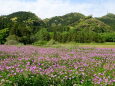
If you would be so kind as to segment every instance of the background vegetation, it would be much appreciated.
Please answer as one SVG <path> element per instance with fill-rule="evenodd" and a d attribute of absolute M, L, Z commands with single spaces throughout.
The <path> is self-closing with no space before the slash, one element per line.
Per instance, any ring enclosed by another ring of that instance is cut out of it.
<path fill-rule="evenodd" d="M 108 13 L 108 14 L 99 18 L 94 18 L 91 16 L 86 16 L 80 13 L 71 13 L 61 16 L 56 16 L 48 19 L 41 19 L 35 15 L 36 14 L 30 12 L 26 12 L 20 11 L 21 12 L 16 12 L 9 15 L 1 16 L 0 17 L 0 44 L 36 44 L 34 45 L 48 44 L 63 43 L 73 42 L 82 43 L 90 43 L 94 42 L 98 43 L 111 42 L 115 42 L 115 14 Z"/>

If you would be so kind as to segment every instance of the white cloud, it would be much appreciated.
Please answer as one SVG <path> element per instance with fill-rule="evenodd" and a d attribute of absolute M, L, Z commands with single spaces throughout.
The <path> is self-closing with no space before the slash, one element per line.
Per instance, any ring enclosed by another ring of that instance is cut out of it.
<path fill-rule="evenodd" d="M 29 2 L 18 0 L 0 0 L 0 15 L 10 14 L 10 13 L 18 11 L 30 11 L 36 14 L 41 18 L 47 18 L 60 15 L 63 15 L 67 13 L 74 12 L 78 12 L 82 13 L 86 15 L 90 15 L 91 14 L 95 16 L 100 16 L 104 15 L 108 12 L 114 12 L 115 14 L 115 6 L 113 2 L 115 2 L 115 1 L 111 0 L 107 2 L 101 3 L 95 3 L 97 2 L 89 3 L 86 2 L 80 3 L 81 2 L 71 3 L 70 0 L 37 0 L 32 2 L 31 0 L 31 2 L 27 1 Z"/>

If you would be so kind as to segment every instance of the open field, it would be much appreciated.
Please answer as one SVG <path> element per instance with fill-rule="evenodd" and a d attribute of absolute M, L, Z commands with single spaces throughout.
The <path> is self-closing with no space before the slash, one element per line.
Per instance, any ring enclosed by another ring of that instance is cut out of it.
<path fill-rule="evenodd" d="M 79 44 L 80 47 L 89 47 L 102 48 L 115 48 L 115 43 L 91 43 L 89 44 Z"/>
<path fill-rule="evenodd" d="M 77 43 L 72 42 L 68 43 L 66 43 L 62 44 L 64 43 L 59 44 L 61 43 L 49 46 L 45 45 L 48 47 L 60 47 L 58 48 L 62 47 L 66 48 L 79 47 L 86 47 L 99 48 L 115 48 L 115 42 L 111 42 L 101 43 Z"/>
<path fill-rule="evenodd" d="M 115 86 L 115 45 L 113 44 L 104 44 L 103 46 L 100 44 L 87 44 L 89 45 L 83 44 L 77 44 L 71 43 L 71 45 L 69 44 L 65 44 L 55 45 L 52 47 L 47 47 L 25 46 L 16 46 L 0 45 L 0 86 Z"/>

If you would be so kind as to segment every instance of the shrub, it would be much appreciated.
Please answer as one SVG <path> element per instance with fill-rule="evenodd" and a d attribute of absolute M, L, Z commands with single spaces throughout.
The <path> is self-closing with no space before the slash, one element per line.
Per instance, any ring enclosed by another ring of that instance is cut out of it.
<path fill-rule="evenodd" d="M 38 40 L 41 41 L 45 41 L 43 40 L 48 41 L 49 41 L 50 37 L 50 35 L 46 28 L 44 28 L 42 29 L 35 34 L 35 38 L 38 42 Z"/>
<path fill-rule="evenodd" d="M 0 44 L 4 44 L 6 40 L 7 35 L 8 37 L 8 33 L 9 31 L 7 27 L 6 29 L 4 29 L 0 30 Z"/>
<path fill-rule="evenodd" d="M 48 45 L 52 45 L 57 44 L 59 43 L 54 40 L 52 38 L 47 44 Z"/>
<path fill-rule="evenodd" d="M 109 33 L 102 33 L 101 36 L 106 42 L 115 42 L 115 32 L 111 33 L 113 32 Z"/>
<path fill-rule="evenodd" d="M 18 42 L 19 39 L 20 38 L 15 35 L 9 35 L 6 39 L 7 41 L 12 40 L 17 40 Z"/>
<path fill-rule="evenodd" d="M 18 37 L 15 35 L 10 35 L 5 39 L 8 40 L 4 43 L 7 45 L 23 45 L 23 44 L 19 42 L 19 37 Z"/>
<path fill-rule="evenodd" d="M 38 46 L 46 45 L 47 43 L 47 41 L 38 41 L 32 44 Z"/>
<path fill-rule="evenodd" d="M 19 41 L 13 40 L 8 40 L 8 42 L 7 40 L 5 44 L 8 45 L 22 45 L 24 44 L 17 42 Z"/>

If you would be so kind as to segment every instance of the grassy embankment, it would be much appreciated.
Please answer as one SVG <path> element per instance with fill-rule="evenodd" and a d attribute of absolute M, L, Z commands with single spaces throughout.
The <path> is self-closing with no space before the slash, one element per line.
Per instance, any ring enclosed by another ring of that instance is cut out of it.
<path fill-rule="evenodd" d="M 101 43 L 77 43 L 71 42 L 69 43 L 62 43 L 51 45 L 45 45 L 45 47 L 58 47 L 56 48 L 61 47 L 69 48 L 74 47 L 72 48 L 77 47 L 88 47 L 101 48 L 115 48 L 115 42 L 111 42 Z"/>

